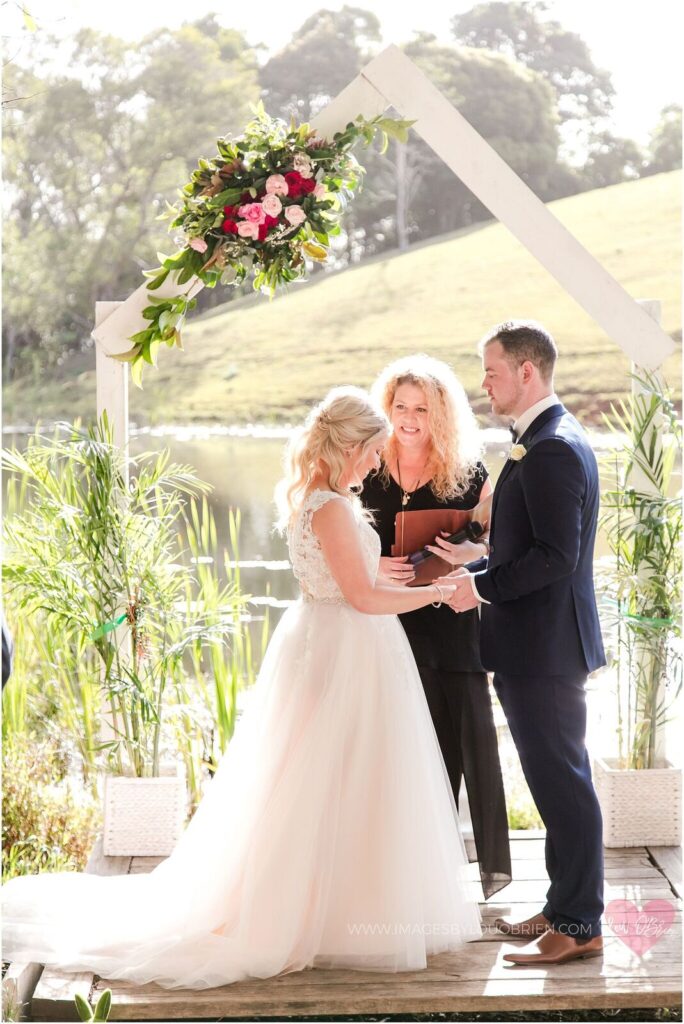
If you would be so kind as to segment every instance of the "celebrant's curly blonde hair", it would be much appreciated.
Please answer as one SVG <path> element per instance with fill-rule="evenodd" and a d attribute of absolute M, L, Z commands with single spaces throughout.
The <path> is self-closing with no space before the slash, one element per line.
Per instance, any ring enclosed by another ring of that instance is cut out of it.
<path fill-rule="evenodd" d="M 341 485 L 340 481 L 348 465 L 344 455 L 357 448 L 359 462 L 371 447 L 383 442 L 390 432 L 390 424 L 382 410 L 363 389 L 351 386 L 334 387 L 319 404 L 312 409 L 302 427 L 297 430 L 286 447 L 284 458 L 284 476 L 276 487 L 275 498 L 278 513 L 277 528 L 284 531 L 300 507 L 309 484 L 323 466 L 328 469 L 330 489 L 347 497 L 353 497 L 352 490 Z"/>
<path fill-rule="evenodd" d="M 381 372 L 372 388 L 372 393 L 390 419 L 396 391 L 401 384 L 411 384 L 421 388 L 424 393 L 428 412 L 428 423 L 432 444 L 429 466 L 432 471 L 431 488 L 438 500 L 446 500 L 466 493 L 475 474 L 482 454 L 482 440 L 480 430 L 464 389 L 457 377 L 446 363 L 424 354 L 415 354 L 394 361 Z M 389 462 L 397 457 L 397 443 L 395 435 L 391 433 L 384 451 L 380 477 L 386 486 L 389 482 L 390 473 Z"/>

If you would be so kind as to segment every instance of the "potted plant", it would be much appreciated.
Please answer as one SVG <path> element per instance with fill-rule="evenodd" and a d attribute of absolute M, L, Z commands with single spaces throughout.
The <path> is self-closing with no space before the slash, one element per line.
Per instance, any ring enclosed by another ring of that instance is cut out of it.
<path fill-rule="evenodd" d="M 106 417 L 92 429 L 63 425 L 53 439 L 32 438 L 24 452 L 3 452 L 4 469 L 20 474 L 25 492 L 22 510 L 11 516 L 5 526 L 5 586 L 24 610 L 48 615 L 81 650 L 97 651 L 101 713 L 104 731 L 93 744 L 108 769 L 104 785 L 104 853 L 115 855 L 166 855 L 172 851 L 188 814 L 186 784 L 166 711 L 169 684 L 177 680 L 185 657 L 207 645 L 222 644 L 235 626 L 239 597 L 229 585 L 206 609 L 202 600 L 188 601 L 189 580 L 196 570 L 181 558 L 179 531 L 186 500 L 210 489 L 187 466 L 171 465 L 168 452 L 129 456 L 113 444 Z"/>
<path fill-rule="evenodd" d="M 604 581 L 607 593 L 603 596 L 615 649 L 618 758 L 594 758 L 595 783 L 604 818 L 604 842 L 607 847 L 681 844 L 681 769 L 673 766 L 662 756 L 663 731 L 682 688 L 681 624 L 682 522 L 681 496 L 672 495 L 673 472 L 681 447 L 681 426 L 662 380 L 654 374 L 642 373 L 634 376 L 636 386 L 630 398 L 613 407 L 605 423 L 625 440 L 610 460 L 614 474 L 614 484 L 603 492 L 601 525 L 612 555 Z"/>

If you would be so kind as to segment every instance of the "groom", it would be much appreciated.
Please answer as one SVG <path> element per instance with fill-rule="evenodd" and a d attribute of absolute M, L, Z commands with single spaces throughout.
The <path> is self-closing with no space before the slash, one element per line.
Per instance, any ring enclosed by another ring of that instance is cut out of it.
<path fill-rule="evenodd" d="M 494 491 L 488 561 L 470 566 L 471 573 L 457 578 L 458 588 L 450 604 L 459 613 L 481 604 L 481 654 L 484 667 L 494 672 L 494 686 L 506 716 L 528 784 L 546 828 L 546 866 L 551 883 L 542 912 L 520 923 L 497 919 L 497 928 L 508 936 L 533 938 L 529 945 L 503 959 L 516 964 L 561 964 L 581 957 L 602 955 L 603 871 L 602 821 L 585 744 L 586 713 L 585 686 L 587 674 L 605 664 L 593 583 L 593 554 L 599 503 L 599 485 L 596 459 L 581 427 L 554 395 L 553 373 L 558 351 L 550 334 L 534 321 L 514 321 L 497 325 L 480 343 L 484 372 L 483 384 L 495 414 L 512 418 L 513 447 Z"/>

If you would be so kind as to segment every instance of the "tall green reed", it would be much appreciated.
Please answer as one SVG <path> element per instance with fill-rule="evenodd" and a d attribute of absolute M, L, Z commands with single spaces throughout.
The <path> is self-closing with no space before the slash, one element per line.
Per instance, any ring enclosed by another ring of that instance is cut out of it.
<path fill-rule="evenodd" d="M 202 747 L 212 746 L 205 736 L 215 728 L 207 718 L 216 709 L 222 750 L 234 727 L 235 698 L 242 674 L 226 656 L 227 637 L 239 636 L 240 617 L 245 601 L 234 580 L 222 588 L 201 562 L 190 565 L 178 532 L 189 504 L 201 544 L 216 536 L 205 498 L 199 513 L 194 501 L 210 489 L 188 466 L 171 465 L 168 452 L 127 456 L 113 444 L 107 418 L 88 430 L 63 423 L 51 439 L 35 434 L 24 451 L 4 451 L 3 466 L 11 474 L 5 530 L 5 588 L 7 609 L 17 638 L 16 670 L 3 696 L 3 730 L 12 733 L 33 728 L 63 730 L 77 746 L 86 780 L 91 781 L 105 754 L 109 768 L 138 775 L 159 773 L 162 756 L 169 751 L 175 729 L 164 722 L 177 702 L 189 714 L 196 714 L 186 666 L 195 663 L 195 675 L 204 679 L 206 653 L 217 698 L 212 708 L 205 699 Z M 102 716 L 106 711 L 112 738 L 97 740 Z M 223 684 L 230 671 L 230 686 Z"/>

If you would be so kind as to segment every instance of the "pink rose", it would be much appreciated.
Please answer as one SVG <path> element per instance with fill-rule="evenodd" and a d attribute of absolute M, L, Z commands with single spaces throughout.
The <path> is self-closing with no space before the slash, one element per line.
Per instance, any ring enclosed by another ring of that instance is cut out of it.
<path fill-rule="evenodd" d="M 198 252 L 199 253 L 203 253 L 207 251 L 208 247 L 207 242 L 197 236 L 189 241 L 189 247 Z"/>
<path fill-rule="evenodd" d="M 238 225 L 238 233 L 240 237 L 247 238 L 258 239 L 259 233 L 259 224 L 256 222 L 252 222 L 247 220 L 243 220 Z"/>
<path fill-rule="evenodd" d="M 326 188 L 323 183 L 319 182 L 315 186 L 313 194 L 316 199 L 322 199 L 326 194 Z"/>
<path fill-rule="evenodd" d="M 301 206 L 295 204 L 287 207 L 284 212 L 285 219 L 293 226 L 296 226 L 301 224 L 308 218 Z"/>
<path fill-rule="evenodd" d="M 265 196 L 261 204 L 264 211 L 270 217 L 277 217 L 280 213 L 282 209 L 282 203 L 277 194 L 271 193 Z"/>
<path fill-rule="evenodd" d="M 240 206 L 238 212 L 239 216 L 243 218 L 250 223 L 258 225 L 264 222 L 266 214 L 261 203 L 254 202 Z"/>
<path fill-rule="evenodd" d="M 266 194 L 281 195 L 288 195 L 288 185 L 283 175 L 277 174 L 273 174 L 266 179 L 265 186 Z"/>

